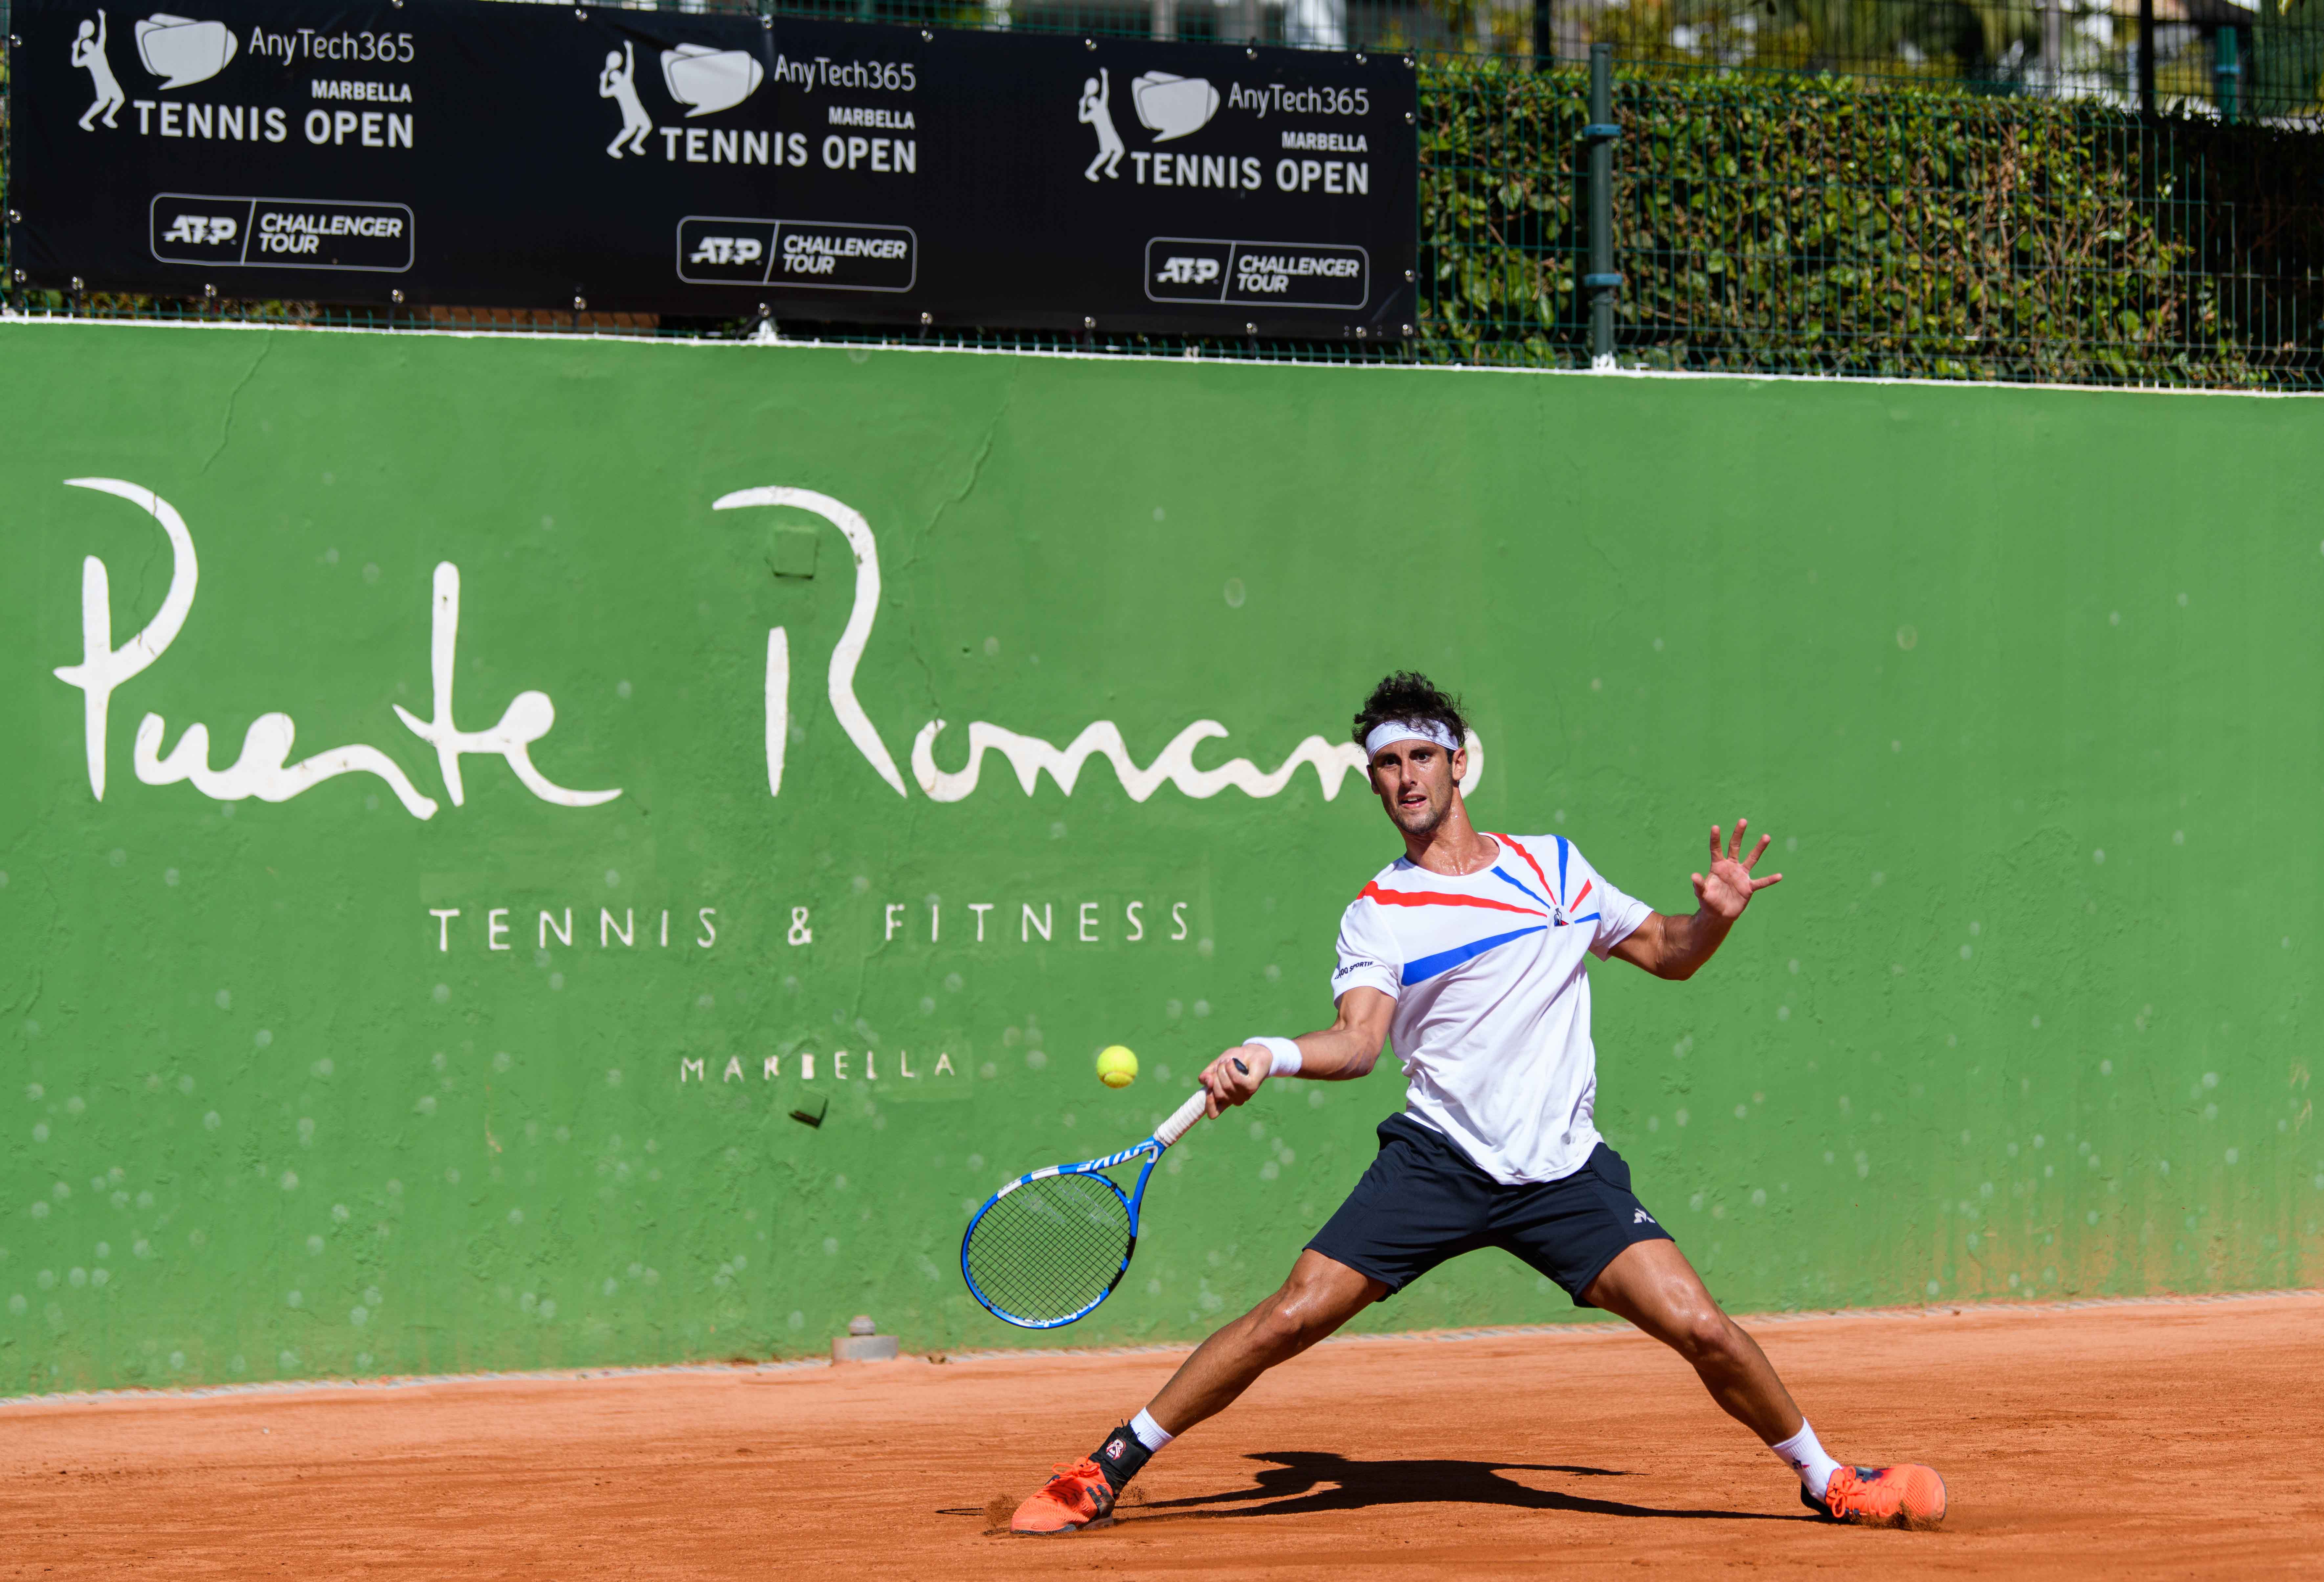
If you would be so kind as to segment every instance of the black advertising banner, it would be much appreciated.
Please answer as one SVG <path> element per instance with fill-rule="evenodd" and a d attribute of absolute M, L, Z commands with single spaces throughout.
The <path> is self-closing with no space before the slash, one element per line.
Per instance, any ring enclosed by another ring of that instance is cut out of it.
<path fill-rule="evenodd" d="M 1402 58 L 454 0 L 325 6 L 288 0 L 223 0 L 192 16 L 40 0 L 16 0 L 11 25 L 13 261 L 29 286 L 358 303 L 547 308 L 918 324 L 1397 337 L 1412 318 L 1416 195 L 1414 72 Z"/>

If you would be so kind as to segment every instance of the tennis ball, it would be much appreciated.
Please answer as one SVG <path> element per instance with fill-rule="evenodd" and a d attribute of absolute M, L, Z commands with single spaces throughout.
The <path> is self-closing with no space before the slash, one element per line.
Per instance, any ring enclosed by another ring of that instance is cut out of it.
<path fill-rule="evenodd" d="M 1139 1067 L 1138 1057 L 1129 1048 L 1117 1044 L 1104 1048 L 1097 1057 L 1096 1069 L 1101 1081 L 1110 1088 L 1118 1089 L 1127 1087 L 1136 1079 Z"/>

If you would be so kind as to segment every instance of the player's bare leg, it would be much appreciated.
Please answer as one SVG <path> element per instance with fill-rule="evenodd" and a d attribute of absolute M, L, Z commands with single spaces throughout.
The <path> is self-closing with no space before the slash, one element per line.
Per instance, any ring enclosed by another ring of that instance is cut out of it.
<path fill-rule="evenodd" d="M 1279 1290 L 1206 1338 L 1139 1415 L 1110 1435 L 1096 1455 L 1057 1467 L 1056 1476 L 1016 1512 L 1010 1527 L 1022 1535 L 1056 1536 L 1108 1523 L 1116 1497 L 1155 1449 L 1228 1406 L 1268 1369 L 1299 1355 L 1387 1293 L 1386 1284 L 1313 1250 L 1305 1250 Z"/>
<path fill-rule="evenodd" d="M 1658 1239 L 1634 1244 L 1617 1255 L 1583 1292 L 1584 1301 L 1626 1320 L 1678 1352 L 1693 1367 L 1718 1405 L 1771 1446 L 1790 1439 L 1802 1428 L 1804 1418 L 1757 1343 L 1720 1309 L 1674 1242 Z"/>
<path fill-rule="evenodd" d="M 1388 1293 L 1386 1284 L 1311 1249 L 1301 1252 L 1288 1278 L 1277 1291 L 1205 1339 L 1147 1407 L 1148 1413 L 1171 1436 L 1181 1434 L 1229 1405 L 1267 1370 L 1301 1354 Z"/>
<path fill-rule="evenodd" d="M 1835 1520 L 1874 1525 L 1933 1527 L 1943 1520 L 1948 1501 L 1941 1478 L 1930 1467 L 1910 1464 L 1881 1468 L 1852 1467 L 1831 1461 L 1757 1341 L 1720 1309 L 1674 1242 L 1658 1239 L 1632 1245 L 1617 1256 L 1582 1292 L 1586 1301 L 1620 1316 L 1679 1353 L 1691 1365 L 1720 1407 L 1748 1428 L 1801 1475 L 1804 1504 Z"/>

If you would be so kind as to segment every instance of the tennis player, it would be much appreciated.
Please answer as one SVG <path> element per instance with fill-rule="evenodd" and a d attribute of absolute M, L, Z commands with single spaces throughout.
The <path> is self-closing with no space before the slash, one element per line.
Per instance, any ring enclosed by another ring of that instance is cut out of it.
<path fill-rule="evenodd" d="M 1586 955 L 1615 956 L 1662 979 L 1684 980 L 1709 961 L 1755 896 L 1783 876 L 1754 876 L 1767 838 L 1744 855 L 1745 820 L 1724 848 L 1713 825 L 1708 871 L 1692 876 L 1699 907 L 1689 916 L 1662 915 L 1612 887 L 1564 836 L 1486 834 L 1471 826 L 1458 785 L 1465 770 L 1465 724 L 1457 703 L 1416 673 L 1396 673 L 1378 685 L 1353 723 L 1377 795 L 1404 839 L 1405 855 L 1379 872 L 1344 912 L 1339 934 L 1333 1026 L 1296 1038 L 1259 1036 L 1222 1053 L 1202 1073 L 1211 1116 L 1250 1100 L 1268 1081 L 1360 1079 L 1391 1043 L 1408 1079 L 1406 1109 L 1379 1125 L 1379 1152 L 1351 1195 L 1302 1253 L 1280 1289 L 1205 1340 L 1146 1407 L 1023 1504 L 1011 1522 L 1019 1534 L 1062 1535 L 1108 1522 L 1122 1492 L 1152 1455 L 1231 1403 L 1266 1370 L 1290 1359 L 1451 1257 L 1499 1246 L 1560 1284 L 1577 1304 L 1615 1312 L 1683 1356 L 1723 1410 L 1756 1433 L 1800 1478 L 1803 1504 L 1828 1520 L 1873 1525 L 1933 1527 L 1947 1510 L 1943 1481 L 1927 1466 L 1847 1467 L 1829 1456 L 1757 1344 L 1721 1310 L 1669 1235 L 1631 1190 L 1629 1168 L 1593 1127 L 1596 1080 Z"/>

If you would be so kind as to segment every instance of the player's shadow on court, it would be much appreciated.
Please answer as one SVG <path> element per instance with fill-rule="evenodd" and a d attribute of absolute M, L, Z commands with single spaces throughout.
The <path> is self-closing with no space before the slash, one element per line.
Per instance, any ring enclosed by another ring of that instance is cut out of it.
<path fill-rule="evenodd" d="M 1359 1510 L 1378 1505 L 1435 1503 L 1499 1505 L 1520 1509 L 1666 1519 L 1709 1519 L 1789 1522 L 1804 1518 L 1760 1512 L 1660 1508 L 1526 1486 L 1504 1476 L 1504 1473 L 1542 1472 L 1591 1478 L 1628 1476 L 1618 1471 L 1588 1467 L 1446 1459 L 1354 1460 L 1333 1452 L 1252 1453 L 1249 1459 L 1272 1464 L 1255 1473 L 1256 1488 L 1148 1502 L 1135 1509 L 1138 1519 L 1153 1519 L 1174 1512 L 1184 1516 L 1221 1519 Z M 1205 1510 L 1198 1508 L 1255 1500 L 1268 1503 L 1236 1510 Z"/>

